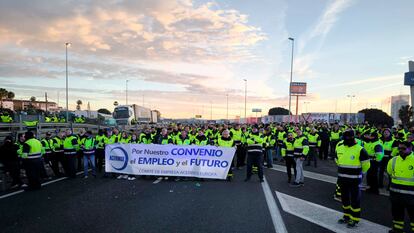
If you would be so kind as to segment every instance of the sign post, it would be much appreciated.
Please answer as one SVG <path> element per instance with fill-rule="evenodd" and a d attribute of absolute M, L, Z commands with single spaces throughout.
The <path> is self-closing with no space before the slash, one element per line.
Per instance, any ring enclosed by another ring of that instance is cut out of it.
<path fill-rule="evenodd" d="M 296 96 L 296 122 L 298 122 L 299 121 L 298 116 L 298 112 L 299 96 L 306 96 L 307 83 L 303 82 L 292 82 L 290 86 L 290 91 L 292 96 Z"/>
<path fill-rule="evenodd" d="M 409 61 L 409 72 L 406 72 L 404 78 L 404 85 L 409 86 L 410 86 L 411 104 L 412 107 L 414 104 L 414 61 Z"/>

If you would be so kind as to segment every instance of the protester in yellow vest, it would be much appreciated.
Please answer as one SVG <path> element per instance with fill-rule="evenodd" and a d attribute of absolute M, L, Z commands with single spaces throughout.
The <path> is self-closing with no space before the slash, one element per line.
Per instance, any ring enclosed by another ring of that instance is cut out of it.
<path fill-rule="evenodd" d="M 28 180 L 28 190 L 33 190 L 41 188 L 41 180 L 43 164 L 42 157 L 42 145 L 40 141 L 35 138 L 33 132 L 29 131 L 25 133 L 25 137 L 26 141 L 23 145 L 22 156 L 23 165 L 25 169 Z"/>
<path fill-rule="evenodd" d="M 227 130 L 223 130 L 222 135 L 222 136 L 218 138 L 218 146 L 223 147 L 234 147 L 235 145 L 234 141 L 230 136 L 230 132 Z M 227 180 L 230 181 L 232 180 L 233 176 L 233 170 L 232 172 L 233 166 L 233 160 L 231 163 L 231 166 L 227 175 Z"/>
<path fill-rule="evenodd" d="M 399 151 L 398 156 L 393 157 L 388 163 L 387 167 L 387 171 L 391 178 L 390 193 L 390 197 L 393 221 L 392 230 L 389 232 L 403 232 L 404 227 L 405 211 L 406 209 L 409 216 L 411 231 L 414 232 L 414 179 L 413 175 L 414 171 L 414 155 L 412 151 L 412 144 L 409 142 L 403 141 L 399 142 L 398 149 Z"/>

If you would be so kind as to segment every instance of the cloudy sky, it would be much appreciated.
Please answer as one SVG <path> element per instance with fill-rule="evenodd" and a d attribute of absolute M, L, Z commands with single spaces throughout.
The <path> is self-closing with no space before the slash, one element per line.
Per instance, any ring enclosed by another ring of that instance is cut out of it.
<path fill-rule="evenodd" d="M 409 88 L 403 86 L 403 74 L 408 68 L 408 60 L 414 59 L 414 48 L 413 44 L 414 0 L 387 1 L 383 0 L 227 0 L 220 1 L 177 0 L 63 0 L 59 1 L 41 0 L 1 0 L 0 5 L 0 86 L 16 93 L 17 98 L 28 99 L 32 96 L 42 99 L 46 91 L 50 99 L 65 107 L 65 42 L 73 43 L 68 49 L 69 73 L 69 107 L 74 109 L 76 100 L 80 99 L 85 103 L 89 102 L 93 110 L 103 107 L 113 110 L 113 102 L 125 103 L 126 79 L 128 83 L 129 102 L 160 110 L 163 116 L 176 118 L 191 117 L 199 113 L 205 118 L 226 118 L 226 94 L 229 102 L 229 118 L 244 115 L 245 78 L 247 82 L 247 116 L 255 116 L 250 109 L 261 108 L 265 113 L 272 106 L 288 107 L 288 88 L 290 73 L 291 45 L 290 37 L 295 37 L 294 65 L 293 80 L 308 82 L 308 96 L 299 99 L 299 111 L 322 112 L 348 112 L 350 99 L 346 95 L 356 95 L 352 102 L 352 112 L 367 107 L 377 107 L 389 112 L 391 95 L 408 94 Z"/>

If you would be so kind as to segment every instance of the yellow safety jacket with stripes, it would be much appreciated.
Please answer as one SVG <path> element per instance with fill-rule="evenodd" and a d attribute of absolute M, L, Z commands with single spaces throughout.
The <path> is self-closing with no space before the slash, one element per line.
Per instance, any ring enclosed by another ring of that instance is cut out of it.
<path fill-rule="evenodd" d="M 406 194 L 414 196 L 414 154 L 412 153 L 404 159 L 400 156 L 393 157 L 388 163 L 387 168 L 387 173 L 391 175 L 391 180 L 390 191 L 396 193 Z"/>
<path fill-rule="evenodd" d="M 34 138 L 30 138 L 32 139 L 27 140 L 24 144 L 31 148 L 27 151 L 24 149 L 21 157 L 24 159 L 30 159 L 41 158 L 42 156 L 42 145 L 40 141 Z"/>
<path fill-rule="evenodd" d="M 343 144 L 343 140 L 337 144 L 336 150 L 336 160 L 338 167 L 338 178 L 357 179 L 362 179 L 362 173 L 367 172 L 370 167 L 370 161 L 367 153 L 363 147 L 357 144 L 350 147 Z"/>

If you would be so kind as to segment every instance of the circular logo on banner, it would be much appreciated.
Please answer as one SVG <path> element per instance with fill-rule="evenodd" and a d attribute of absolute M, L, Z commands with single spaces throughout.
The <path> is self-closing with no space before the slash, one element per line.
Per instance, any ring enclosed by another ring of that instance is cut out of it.
<path fill-rule="evenodd" d="M 408 169 L 411 170 L 413 170 L 413 166 L 411 165 L 409 165 Z"/>
<path fill-rule="evenodd" d="M 115 147 L 110 151 L 109 156 L 110 163 L 113 168 L 120 171 L 126 168 L 128 163 L 128 153 L 121 147 Z"/>

